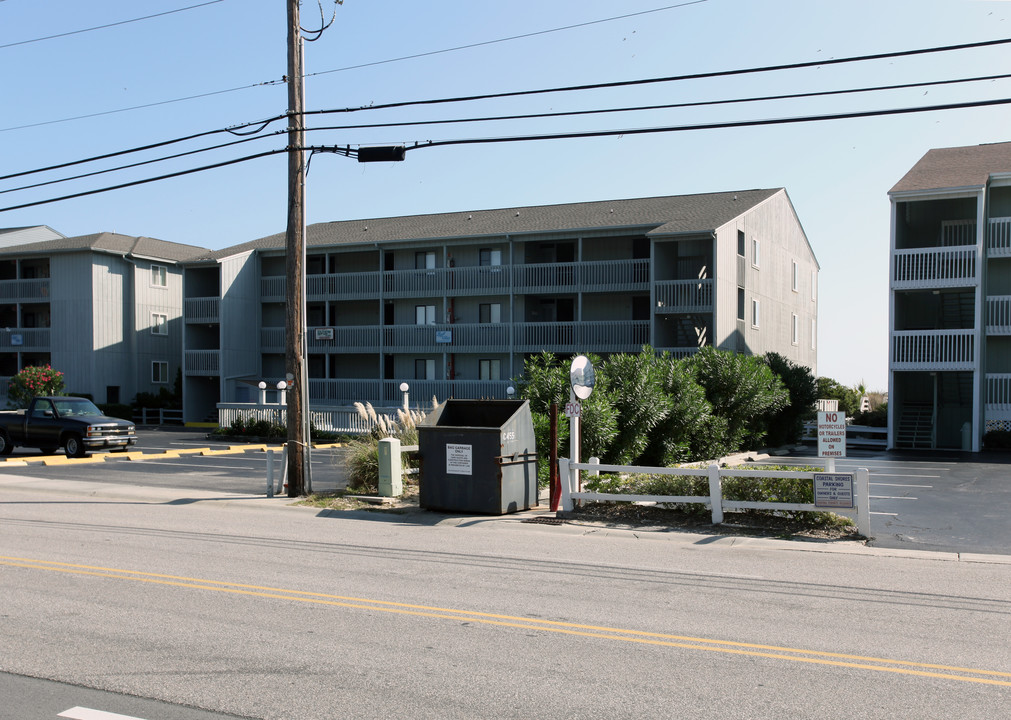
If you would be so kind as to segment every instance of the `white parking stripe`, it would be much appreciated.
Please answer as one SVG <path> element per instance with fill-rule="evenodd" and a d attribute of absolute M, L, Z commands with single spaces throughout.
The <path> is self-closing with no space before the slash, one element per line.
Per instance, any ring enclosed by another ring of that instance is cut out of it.
<path fill-rule="evenodd" d="M 57 717 L 69 718 L 72 720 L 145 720 L 142 718 L 138 718 L 134 716 L 129 716 L 102 711 L 78 706 L 67 710 L 59 714 Z"/>
<path fill-rule="evenodd" d="M 916 488 L 922 488 L 931 489 L 934 487 L 931 485 L 919 485 L 915 484 L 895 483 L 880 483 L 872 482 L 868 485 L 883 487 L 893 487 Z"/>

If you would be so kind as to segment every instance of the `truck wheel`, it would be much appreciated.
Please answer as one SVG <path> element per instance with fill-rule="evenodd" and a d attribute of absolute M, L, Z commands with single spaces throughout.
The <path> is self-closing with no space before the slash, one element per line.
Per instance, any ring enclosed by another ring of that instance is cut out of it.
<path fill-rule="evenodd" d="M 67 434 L 64 444 L 65 453 L 68 458 L 82 458 L 86 453 L 86 449 L 81 440 L 81 436 L 75 433 Z"/>
<path fill-rule="evenodd" d="M 10 438 L 6 432 L 0 430 L 0 456 L 8 456 L 13 452 L 14 446 Z"/>

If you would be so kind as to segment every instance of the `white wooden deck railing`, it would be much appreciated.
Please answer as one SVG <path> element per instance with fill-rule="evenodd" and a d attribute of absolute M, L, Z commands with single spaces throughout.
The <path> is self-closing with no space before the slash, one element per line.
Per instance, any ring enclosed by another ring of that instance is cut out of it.
<path fill-rule="evenodd" d="M 51 328 L 12 328 L 6 329 L 0 328 L 0 348 L 11 349 L 15 351 L 36 350 L 50 350 Z"/>
<path fill-rule="evenodd" d="M 711 311 L 713 307 L 713 281 L 709 279 L 661 281 L 656 283 L 655 289 L 657 308 L 657 313 L 672 313 L 698 311 Z"/>
<path fill-rule="evenodd" d="M 988 334 L 1003 335 L 1011 334 L 1011 296 L 990 296 L 986 298 L 985 319 L 985 326 Z"/>
<path fill-rule="evenodd" d="M 220 350 L 187 350 L 185 353 L 185 374 L 190 375 L 196 375 L 215 376 L 220 374 Z"/>
<path fill-rule="evenodd" d="M 975 357 L 975 334 L 973 330 L 940 330 L 936 331 L 893 331 L 893 354 L 892 369 L 899 370 L 972 370 Z"/>
<path fill-rule="evenodd" d="M 1000 218 L 991 218 L 988 223 L 987 248 L 989 257 L 1011 257 L 1011 218 L 1007 217 Z"/>
<path fill-rule="evenodd" d="M 906 250 L 899 250 L 894 253 L 894 273 L 891 287 L 903 289 L 964 286 L 975 285 L 977 275 L 976 246 L 967 247 L 921 248 Z"/>
<path fill-rule="evenodd" d="M 20 300 L 49 299 L 50 281 L 47 277 L 38 279 L 18 279 L 0 280 L 0 300 Z"/>
<path fill-rule="evenodd" d="M 187 298 L 184 302 L 184 317 L 186 322 L 203 323 L 215 323 L 219 322 L 220 305 L 220 298 L 214 297 L 200 297 L 198 298 Z"/>
<path fill-rule="evenodd" d="M 987 373 L 985 380 L 986 380 L 985 403 L 987 411 L 1011 412 L 1011 373 Z"/>

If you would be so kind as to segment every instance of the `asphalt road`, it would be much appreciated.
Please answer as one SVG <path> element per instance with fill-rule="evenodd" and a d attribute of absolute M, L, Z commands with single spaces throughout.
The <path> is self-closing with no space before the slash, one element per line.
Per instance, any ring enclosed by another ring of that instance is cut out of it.
<path fill-rule="evenodd" d="M 1011 563 L 998 557 L 867 548 L 855 543 L 822 544 L 662 533 L 641 534 L 568 524 L 556 527 L 522 522 L 520 517 L 479 518 L 337 513 L 289 506 L 286 500 L 194 493 L 190 503 L 175 504 L 176 490 L 122 484 L 50 481 L 45 495 L 17 483 L 0 483 L 0 671 L 243 717 L 270 718 L 511 718 L 552 717 L 648 718 L 884 718 L 905 717 L 971 720 L 1011 714 L 1011 648 L 1006 639 L 1011 610 Z"/>

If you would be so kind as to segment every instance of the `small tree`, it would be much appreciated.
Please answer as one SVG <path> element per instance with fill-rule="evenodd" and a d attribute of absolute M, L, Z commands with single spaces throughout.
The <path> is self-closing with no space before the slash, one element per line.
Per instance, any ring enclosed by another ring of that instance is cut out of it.
<path fill-rule="evenodd" d="M 25 368 L 10 379 L 8 387 L 8 406 L 15 408 L 26 408 L 34 397 L 41 396 L 63 395 L 65 386 L 63 373 L 47 365 L 42 367 L 30 366 Z"/>

